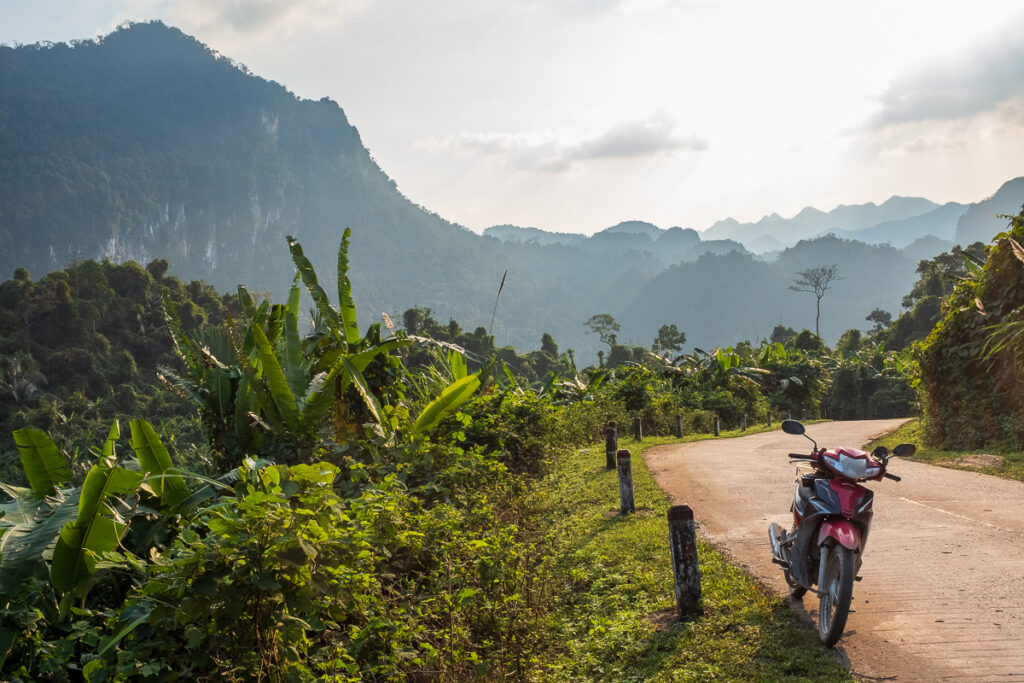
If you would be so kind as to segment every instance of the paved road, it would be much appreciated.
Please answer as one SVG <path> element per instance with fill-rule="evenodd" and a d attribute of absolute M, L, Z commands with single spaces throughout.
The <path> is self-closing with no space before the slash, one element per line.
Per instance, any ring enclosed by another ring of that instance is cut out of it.
<path fill-rule="evenodd" d="M 1024 681 L 1024 483 L 893 459 L 889 470 L 904 479 L 871 483 L 875 496 L 875 514 L 861 572 L 863 580 L 854 584 L 853 611 L 837 649 L 855 675 L 870 680 L 927 681 Z M 778 431 L 744 437 L 657 447 L 646 452 L 646 463 L 673 502 L 693 507 L 700 534 L 782 595 L 786 589 L 780 569 L 772 564 L 767 529 L 771 521 L 790 526 L 795 466 L 789 464 L 785 454 L 810 450 L 808 440 Z M 900 424 L 900 419 L 813 424 L 807 432 L 823 446 L 860 445 Z M 816 622 L 817 597 L 809 593 L 802 602 L 790 602 Z"/>

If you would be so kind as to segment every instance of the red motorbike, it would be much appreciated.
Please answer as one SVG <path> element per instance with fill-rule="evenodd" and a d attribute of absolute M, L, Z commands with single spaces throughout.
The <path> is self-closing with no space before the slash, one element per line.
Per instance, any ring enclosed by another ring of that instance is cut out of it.
<path fill-rule="evenodd" d="M 901 479 L 886 471 L 890 456 L 905 457 L 913 455 L 917 447 L 907 443 L 896 446 L 892 451 L 881 445 L 871 453 L 848 447 L 827 450 L 819 447 L 805 432 L 804 425 L 794 420 L 784 420 L 781 428 L 788 434 L 803 435 L 814 444 L 810 455 L 790 454 L 791 462 L 797 462 L 797 491 L 791 508 L 794 521 L 792 529 L 787 534 L 776 522 L 770 525 L 769 531 L 774 563 L 781 565 L 792 596 L 800 600 L 808 590 L 819 595 L 819 640 L 828 647 L 835 646 L 843 633 L 851 605 L 853 583 L 857 579 L 873 513 L 873 493 L 859 482 Z"/>

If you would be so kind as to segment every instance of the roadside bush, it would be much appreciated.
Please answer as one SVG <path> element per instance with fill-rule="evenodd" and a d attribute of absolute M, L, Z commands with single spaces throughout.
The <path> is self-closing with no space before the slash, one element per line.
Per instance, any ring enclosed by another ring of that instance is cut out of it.
<path fill-rule="evenodd" d="M 1019 363 L 1021 343 L 1011 336 L 1007 345 L 998 352 L 988 345 L 996 328 L 1011 332 L 1019 322 L 1024 300 L 1024 263 L 1019 245 L 1024 236 L 1024 217 L 1024 213 L 1012 220 L 1009 232 L 997 235 L 994 244 L 986 248 L 987 259 L 983 267 L 975 266 L 973 274 L 957 283 L 944 314 L 918 351 L 922 377 L 921 387 L 927 434 L 930 444 L 953 450 L 969 450 L 991 445 L 1016 450 L 1024 445 L 1024 384 Z"/>
<path fill-rule="evenodd" d="M 489 393 L 477 396 L 461 407 L 460 412 L 471 418 L 462 425 L 456 417 L 448 418 L 440 429 L 444 432 L 461 434 L 468 443 L 496 453 L 502 462 L 513 472 L 541 472 L 552 447 L 557 448 L 560 440 L 567 438 L 568 434 L 561 434 L 558 426 L 557 409 L 547 400 L 528 390 L 507 388 L 493 390 Z"/>

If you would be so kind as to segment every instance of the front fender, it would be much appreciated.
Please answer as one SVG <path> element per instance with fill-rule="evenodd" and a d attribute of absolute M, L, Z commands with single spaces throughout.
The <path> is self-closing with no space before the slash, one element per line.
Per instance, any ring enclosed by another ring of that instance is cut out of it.
<path fill-rule="evenodd" d="M 851 550 L 857 551 L 861 549 L 862 541 L 862 533 L 860 527 L 847 520 L 825 520 L 821 524 L 817 542 L 819 546 L 828 538 L 830 537 L 843 546 Z"/>

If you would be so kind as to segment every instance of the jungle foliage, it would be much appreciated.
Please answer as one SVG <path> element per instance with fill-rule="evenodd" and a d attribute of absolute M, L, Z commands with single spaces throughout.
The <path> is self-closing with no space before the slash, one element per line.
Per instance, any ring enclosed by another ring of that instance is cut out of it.
<path fill-rule="evenodd" d="M 56 356 L 103 336 L 139 359 L 126 384 L 138 396 L 125 453 L 107 365 L 93 363 L 87 383 L 36 387 L 8 380 L 4 418 L 12 421 L 21 481 L 2 485 L 9 500 L 0 519 L 0 672 L 12 679 L 95 680 L 309 680 L 421 680 L 541 676 L 545 651 L 565 655 L 555 618 L 574 582 L 544 535 L 545 520 L 526 501 L 555 458 L 600 437 L 607 422 L 616 421 L 624 439 L 635 417 L 642 420 L 645 435 L 695 434 L 793 415 L 887 416 L 912 412 L 913 366 L 869 335 L 847 334 L 834 351 L 808 330 L 771 340 L 679 355 L 684 332 L 665 324 L 650 349 L 611 341 L 607 363 L 584 368 L 547 333 L 528 355 L 500 347 L 482 327 L 468 334 L 453 320 L 441 325 L 427 308 L 409 308 L 400 320 L 356 327 L 346 231 L 337 254 L 336 293 L 328 293 L 296 239 L 287 242 L 296 277 L 281 304 L 243 288 L 225 298 L 200 283 L 180 284 L 160 261 L 147 267 L 85 262 L 33 284 L 25 272 L 0 287 L 12 303 L 9 317 L 67 326 L 44 338 L 42 323 L 4 328 L 5 352 L 41 373 Z M 43 411 L 72 410 L 72 406 L 90 410 L 32 424 Z"/>
<path fill-rule="evenodd" d="M 963 274 L 943 304 L 941 317 L 919 350 L 924 406 L 924 426 L 930 442 L 936 446 L 952 450 L 967 450 L 989 445 L 1020 451 L 1024 446 L 1024 385 L 1020 362 L 1023 343 L 1020 334 L 1024 296 L 1024 214 L 1006 217 L 1009 221 L 1007 230 L 999 234 L 986 249 L 983 262 L 971 254 L 963 253 Z"/>

